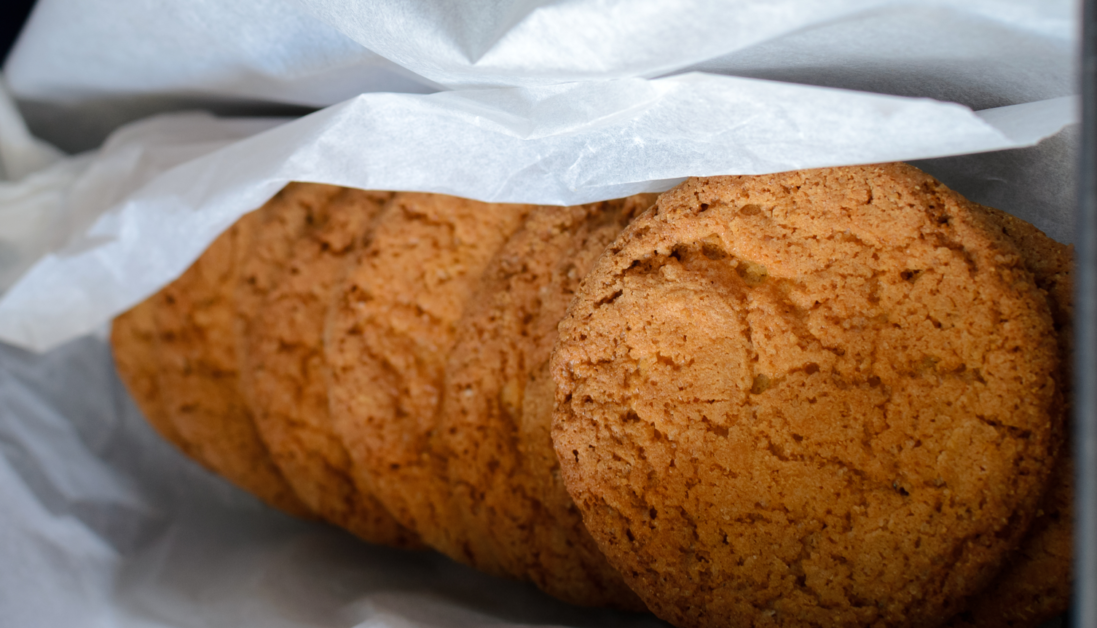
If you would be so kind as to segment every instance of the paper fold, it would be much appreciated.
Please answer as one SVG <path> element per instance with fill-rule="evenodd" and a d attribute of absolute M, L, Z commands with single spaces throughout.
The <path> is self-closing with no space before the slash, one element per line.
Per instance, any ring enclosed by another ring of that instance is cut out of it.
<path fill-rule="evenodd" d="M 0 340 L 41 352 L 89 331 L 143 299 L 183 271 L 218 233 L 294 179 L 371 189 L 437 192 L 488 201 L 570 205 L 666 189 L 688 176 L 769 173 L 795 169 L 919 159 L 1032 145 L 1076 120 L 1071 98 L 978 113 L 954 104 L 696 73 L 648 81 L 637 79 L 536 88 L 508 88 L 443 92 L 431 95 L 368 94 L 234 142 L 211 139 L 233 133 L 242 138 L 273 123 L 219 120 L 203 116 L 165 117 L 120 132 L 69 194 L 69 215 L 83 217 L 91 227 L 36 263 L 0 300 Z"/>
<path fill-rule="evenodd" d="M 561 83 L 664 75 L 713 59 L 727 59 L 764 43 L 780 41 L 807 30 L 825 31 L 833 25 L 874 19 L 878 30 L 931 16 L 939 30 L 953 23 L 966 23 L 965 35 L 976 48 L 991 30 L 1003 28 L 1017 41 L 1032 39 L 1069 40 L 1074 37 L 1074 3 L 1054 0 L 1040 4 L 978 0 L 938 0 L 916 2 L 891 0 L 832 0 L 828 2 L 804 2 L 797 0 L 741 0 L 737 2 L 708 2 L 701 0 L 677 1 L 671 11 L 661 0 L 608 0 L 598 3 L 597 18 L 591 19 L 591 3 L 574 1 L 520 0 L 508 2 L 470 2 L 459 5 L 426 2 L 361 4 L 352 0 L 300 0 L 311 13 L 359 44 L 422 76 L 450 88 L 494 86 L 536 86 Z M 811 50 L 820 60 L 836 55 L 870 59 L 879 52 L 857 40 L 827 39 L 824 35 Z M 914 29 L 900 28 L 908 54 L 934 36 L 931 30 L 914 39 Z"/>

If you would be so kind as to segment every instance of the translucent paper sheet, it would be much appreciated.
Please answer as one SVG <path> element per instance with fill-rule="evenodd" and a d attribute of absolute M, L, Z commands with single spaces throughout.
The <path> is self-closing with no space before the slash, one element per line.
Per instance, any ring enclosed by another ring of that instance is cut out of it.
<path fill-rule="evenodd" d="M 293 179 L 372 189 L 432 191 L 498 202 L 526 202 L 567 205 L 668 189 L 690 175 L 757 174 L 812 167 L 919 159 L 1031 145 L 1073 121 L 1077 104 L 1072 96 L 974 113 L 959 105 L 757 80 L 692 73 L 658 80 L 626 79 L 545 87 L 449 91 L 431 95 L 367 94 L 233 143 L 213 138 L 234 137 L 269 126 L 261 122 L 223 121 L 201 116 L 176 116 L 140 123 L 113 136 L 85 176 L 75 182 L 65 209 L 77 222 L 67 243 L 42 258 L 0 300 L 0 340 L 42 351 L 87 332 L 140 301 L 183 271 L 217 234 Z"/>
<path fill-rule="evenodd" d="M 974 200 L 1014 212 L 1063 242 L 1070 240 L 1073 204 L 1075 6 L 1069 2 L 992 1 L 663 3 L 651 1 L 469 2 L 452 12 L 440 3 L 249 0 L 240 2 L 119 0 L 107 6 L 76 0 L 42 0 L 4 71 L 32 131 L 66 146 L 103 147 L 68 158 L 31 137 L 15 109 L 0 104 L 0 161 L 9 181 L 0 183 L 0 341 L 0 520 L 0 626 L 655 626 L 653 618 L 565 607 L 524 585 L 484 577 L 435 555 L 371 548 L 319 524 L 289 520 L 199 469 L 151 433 L 116 380 L 103 334 L 109 319 L 177 276 L 220 231 L 293 179 L 380 189 L 435 191 L 495 201 L 571 204 L 669 188 L 689 175 L 761 173 L 821 166 L 910 159 Z M 324 108 L 296 119 L 225 119 L 179 107 L 227 109 L 278 103 Z"/>

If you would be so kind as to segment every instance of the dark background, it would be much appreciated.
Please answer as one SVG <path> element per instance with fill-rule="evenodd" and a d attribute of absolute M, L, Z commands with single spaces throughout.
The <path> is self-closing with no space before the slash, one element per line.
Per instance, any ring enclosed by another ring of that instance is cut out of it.
<path fill-rule="evenodd" d="M 3 0 L 0 4 L 0 64 L 4 61 L 14 42 L 34 3 L 34 0 Z"/>

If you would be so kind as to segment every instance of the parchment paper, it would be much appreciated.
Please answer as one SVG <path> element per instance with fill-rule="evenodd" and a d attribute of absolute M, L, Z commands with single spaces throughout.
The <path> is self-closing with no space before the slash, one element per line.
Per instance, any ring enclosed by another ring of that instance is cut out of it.
<path fill-rule="evenodd" d="M 668 189 L 690 175 L 757 174 L 811 167 L 917 159 L 1031 145 L 1073 121 L 1077 104 L 1071 96 L 989 110 L 977 114 L 954 104 L 749 79 L 692 73 L 661 79 L 624 79 L 543 87 L 447 91 L 431 95 L 369 93 L 233 143 L 213 138 L 239 136 L 268 127 L 269 123 L 178 115 L 137 123 L 112 136 L 89 170 L 75 181 L 62 210 L 70 219 L 69 238 L 38 261 L 0 300 L 0 340 L 42 351 L 89 331 L 145 298 L 184 270 L 218 233 L 294 179 L 371 189 L 433 191 L 497 202 L 526 202 L 567 205 Z"/>
<path fill-rule="evenodd" d="M 524 585 L 487 578 L 437 556 L 368 547 L 333 529 L 281 516 L 187 461 L 148 429 L 115 377 L 104 337 L 107 321 L 181 272 L 218 232 L 294 178 L 370 188 L 437 191 L 487 200 L 567 204 L 667 188 L 688 175 L 768 172 L 807 167 L 910 159 L 970 197 L 1022 216 L 1064 242 L 1071 237 L 1073 200 L 1075 4 L 1068 2 L 990 1 L 665 3 L 653 1 L 468 2 L 459 13 L 428 2 L 118 0 L 106 6 L 77 0 L 42 0 L 4 71 L 33 131 L 67 146 L 87 146 L 113 131 L 101 149 L 69 158 L 35 140 L 0 97 L 0 159 L 9 182 L 0 182 L 0 339 L 0 412 L 0 626 L 659 626 L 653 618 L 565 607 Z M 185 105 L 223 110 L 225 102 L 294 104 L 326 108 L 299 119 L 220 119 L 204 113 L 170 113 Z M 116 129 L 117 123 L 151 111 L 163 114 Z"/>

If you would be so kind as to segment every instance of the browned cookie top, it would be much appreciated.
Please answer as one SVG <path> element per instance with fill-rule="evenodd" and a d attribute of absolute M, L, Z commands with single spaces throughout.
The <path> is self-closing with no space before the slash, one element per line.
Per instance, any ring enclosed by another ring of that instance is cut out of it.
<path fill-rule="evenodd" d="M 550 436 L 553 390 L 547 364 L 556 336 L 556 328 L 584 275 L 630 219 L 654 203 L 655 195 L 642 195 L 620 200 L 573 207 L 537 207 L 489 265 L 468 310 L 458 326 L 457 339 L 449 361 L 436 438 L 436 450 L 446 458 L 454 498 L 478 544 L 491 546 L 509 575 L 531 580 L 550 594 L 573 603 L 642 609 L 641 602 L 608 564 L 584 528 L 580 516 L 562 484 Z"/>
<path fill-rule="evenodd" d="M 161 362 L 159 389 L 165 412 L 197 461 L 270 504 L 292 514 L 305 515 L 310 512 L 299 500 L 275 465 L 260 438 L 239 389 L 239 373 L 234 333 L 234 293 L 239 265 L 256 213 L 247 215 L 217 239 L 183 275 L 155 296 L 155 322 L 160 334 L 159 355 Z"/>
<path fill-rule="evenodd" d="M 314 215 L 328 205 L 344 188 L 321 184 L 293 182 L 282 189 L 263 206 L 250 221 L 252 230 L 238 258 L 237 282 L 233 296 L 236 308 L 235 329 L 240 340 L 251 333 L 253 324 L 268 294 L 275 289 L 285 272 L 285 265 L 295 243 L 313 228 Z M 253 398 L 251 371 L 243 368 L 240 373 L 241 385 L 247 399 Z M 236 346 L 238 353 L 245 351 L 246 347 L 239 341 Z"/>
<path fill-rule="evenodd" d="M 392 194 L 337 188 L 321 202 L 296 204 L 285 208 L 256 228 L 250 259 L 260 261 L 253 274 L 244 274 L 239 289 L 253 297 L 239 300 L 241 362 L 245 393 L 259 432 L 274 460 L 303 502 L 318 515 L 368 541 L 400 546 L 416 546 L 415 534 L 397 523 L 375 497 L 358 489 L 350 477 L 350 459 L 334 431 L 329 414 L 325 363 L 323 359 L 323 326 L 334 288 L 349 255 L 368 234 L 372 222 Z"/>
<path fill-rule="evenodd" d="M 987 583 L 1026 529 L 1045 484 L 1057 439 L 1050 416 L 1059 411 L 1054 377 L 1058 362 L 1048 307 L 1011 242 L 970 210 L 969 203 L 914 167 L 895 164 L 797 172 L 763 176 L 693 179 L 661 197 L 656 209 L 633 222 L 586 279 L 561 329 L 551 368 L 557 387 L 553 437 L 568 488 L 607 557 L 654 612 L 679 626 L 756 625 L 918 625 L 935 623 L 958 609 L 960 600 Z"/>
<path fill-rule="evenodd" d="M 460 318 L 485 266 L 530 210 L 528 206 L 488 204 L 442 195 L 402 193 L 396 195 L 376 224 L 371 242 L 355 254 L 331 311 L 326 330 L 326 359 L 331 370 L 330 401 L 335 427 L 350 455 L 356 482 L 377 496 L 401 523 L 419 533 L 425 542 L 452 557 L 498 573 L 497 561 L 469 546 L 451 508 L 441 460 L 430 455 L 430 435 L 434 428 L 447 359 Z"/>
<path fill-rule="evenodd" d="M 165 410 L 159 387 L 159 371 L 160 367 L 158 331 L 155 324 L 155 298 L 150 298 L 115 318 L 112 325 L 111 338 L 112 351 L 119 376 L 144 416 L 162 437 L 189 455 L 193 455 L 189 444 L 181 436 Z"/>
<path fill-rule="evenodd" d="M 950 626 L 1002 627 L 1007 626 L 1037 626 L 1067 611 L 1072 591 L 1074 466 L 1072 449 L 1068 438 L 1062 446 L 1053 470 L 1051 480 L 1030 529 L 1004 569 L 983 592 L 972 599 L 967 609 L 950 622 Z M 1070 414 L 1073 353 L 1073 252 L 1071 247 L 1055 242 L 1029 223 L 993 208 L 984 207 L 992 223 L 1017 244 L 1026 266 L 1033 274 L 1037 286 L 1045 291 L 1059 341 L 1061 364 L 1058 380 L 1066 398 L 1061 419 L 1065 423 Z"/>
<path fill-rule="evenodd" d="M 1064 375 L 1059 383 L 1068 397 L 1073 383 L 1073 359 L 1065 359 L 1073 354 L 1073 247 L 1056 242 L 1032 225 L 1019 218 L 990 207 L 978 206 L 987 213 L 989 221 L 1016 245 L 1023 258 L 1025 265 L 1033 275 L 1037 286 L 1046 293 L 1056 331 L 1061 354 L 1064 358 L 1061 365 Z"/>

